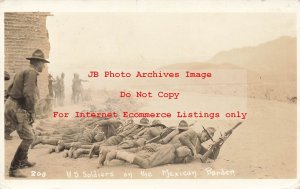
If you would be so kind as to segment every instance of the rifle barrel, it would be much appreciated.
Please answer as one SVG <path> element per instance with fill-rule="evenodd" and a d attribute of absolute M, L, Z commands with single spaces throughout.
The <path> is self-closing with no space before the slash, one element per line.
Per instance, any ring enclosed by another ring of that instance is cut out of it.
<path fill-rule="evenodd" d="M 226 134 L 231 132 L 237 128 L 238 126 L 242 124 L 242 122 L 238 122 L 236 125 L 224 133 Z"/>
<path fill-rule="evenodd" d="M 238 126 L 242 124 L 242 122 L 238 122 L 232 129 L 233 130 L 237 128 Z"/>

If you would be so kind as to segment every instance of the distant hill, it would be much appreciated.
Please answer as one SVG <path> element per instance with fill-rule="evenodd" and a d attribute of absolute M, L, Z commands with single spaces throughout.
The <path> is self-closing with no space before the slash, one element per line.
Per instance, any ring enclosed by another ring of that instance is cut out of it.
<path fill-rule="evenodd" d="M 250 83 L 254 79 L 262 78 L 268 81 L 276 81 L 280 80 L 289 81 L 297 81 L 297 52 L 296 39 L 297 38 L 293 37 L 284 36 L 277 39 L 261 44 L 257 46 L 249 47 L 238 48 L 226 51 L 219 52 L 208 61 L 206 62 L 179 63 L 166 66 L 161 68 L 161 70 L 180 70 L 187 69 L 191 70 L 204 69 L 244 69 L 248 70 L 248 78 Z"/>
<path fill-rule="evenodd" d="M 204 62 L 180 63 L 169 65 L 156 70 L 180 70 L 182 71 L 187 70 L 191 71 L 196 70 L 202 70 L 239 69 L 246 70 L 248 87 L 247 92 L 247 96 L 254 98 L 265 98 L 270 100 L 289 101 L 288 99 L 296 96 L 297 92 L 297 51 L 296 38 L 294 37 L 283 36 L 277 39 L 251 47 L 245 47 L 233 49 L 226 51 L 219 52 L 208 61 Z M 236 91 L 232 85 L 233 90 L 225 92 L 224 90 L 219 90 L 224 94 L 235 94 L 234 91 Z"/>
<path fill-rule="evenodd" d="M 297 63 L 297 57 L 296 38 L 284 36 L 274 40 L 252 47 L 247 47 L 234 49 L 227 51 L 223 51 L 215 55 L 209 62 L 217 64 L 229 63 L 241 67 L 251 70 L 260 74 L 264 77 L 277 80 L 277 78 L 281 77 L 281 79 L 288 80 L 296 81 L 297 75 L 296 69 Z"/>

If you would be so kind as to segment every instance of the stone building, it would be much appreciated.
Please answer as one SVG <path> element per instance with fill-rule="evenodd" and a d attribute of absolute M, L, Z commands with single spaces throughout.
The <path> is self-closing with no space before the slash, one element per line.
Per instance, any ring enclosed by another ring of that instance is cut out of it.
<path fill-rule="evenodd" d="M 43 13 L 39 12 L 31 13 L 24 13 L 8 12 L 4 14 L 4 26 L 5 24 L 4 32 L 5 36 L 4 43 L 5 50 L 4 48 L 5 63 L 4 67 L 5 71 L 8 71 L 11 77 L 11 80 L 5 82 L 5 88 L 12 81 L 15 73 L 21 69 L 28 66 L 30 62 L 26 58 L 32 55 L 33 51 L 39 48 L 44 52 L 46 60 L 49 58 L 50 45 L 48 31 L 46 27 L 46 21 L 47 17 L 52 15 L 49 13 Z M 48 67 L 46 66 L 42 73 L 38 77 L 38 85 L 40 92 L 40 96 L 41 98 L 45 97 L 48 93 Z"/>

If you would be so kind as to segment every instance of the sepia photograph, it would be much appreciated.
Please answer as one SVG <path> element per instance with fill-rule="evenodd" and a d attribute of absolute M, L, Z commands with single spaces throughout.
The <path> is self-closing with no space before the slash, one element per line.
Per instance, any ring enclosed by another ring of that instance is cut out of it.
<path fill-rule="evenodd" d="M 66 182 L 73 180 L 94 182 L 99 184 L 100 180 L 108 180 L 114 182 L 133 179 L 137 181 L 149 180 L 155 182 L 173 179 L 201 182 L 224 179 L 236 182 L 241 179 L 275 180 L 288 179 L 298 180 L 297 171 L 297 36 L 298 13 L 291 11 L 125 11 L 72 11 L 50 10 L 14 11 L 3 9 L 3 71 L 4 75 L 3 90 L 2 122 L 3 174 L 1 188 L 13 188 L 5 182 L 25 181 L 32 183 L 43 181 L 53 182 L 58 179 Z M 293 182 L 292 188 L 299 188 L 299 182 Z"/>

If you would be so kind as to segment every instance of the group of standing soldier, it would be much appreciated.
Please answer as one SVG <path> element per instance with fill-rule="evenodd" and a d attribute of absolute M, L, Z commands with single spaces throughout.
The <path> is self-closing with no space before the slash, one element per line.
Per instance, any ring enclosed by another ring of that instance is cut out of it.
<path fill-rule="evenodd" d="M 65 93 L 65 89 L 64 82 L 65 75 L 63 72 L 60 77 L 58 76 L 54 79 L 52 75 L 50 74 L 49 73 L 48 80 L 48 86 L 49 94 L 50 98 L 54 98 L 54 105 L 63 106 L 64 106 Z M 74 73 L 74 77 L 72 80 L 72 90 L 71 103 L 76 104 L 77 104 L 82 100 L 83 92 L 83 87 L 82 82 L 87 82 L 87 80 L 80 79 L 78 73 Z"/>
<path fill-rule="evenodd" d="M 65 93 L 65 89 L 64 82 L 65 74 L 63 73 L 62 72 L 61 77 L 57 76 L 55 80 L 51 74 L 48 75 L 48 84 L 49 96 L 50 98 L 54 98 L 54 105 L 63 106 L 64 106 Z"/>

